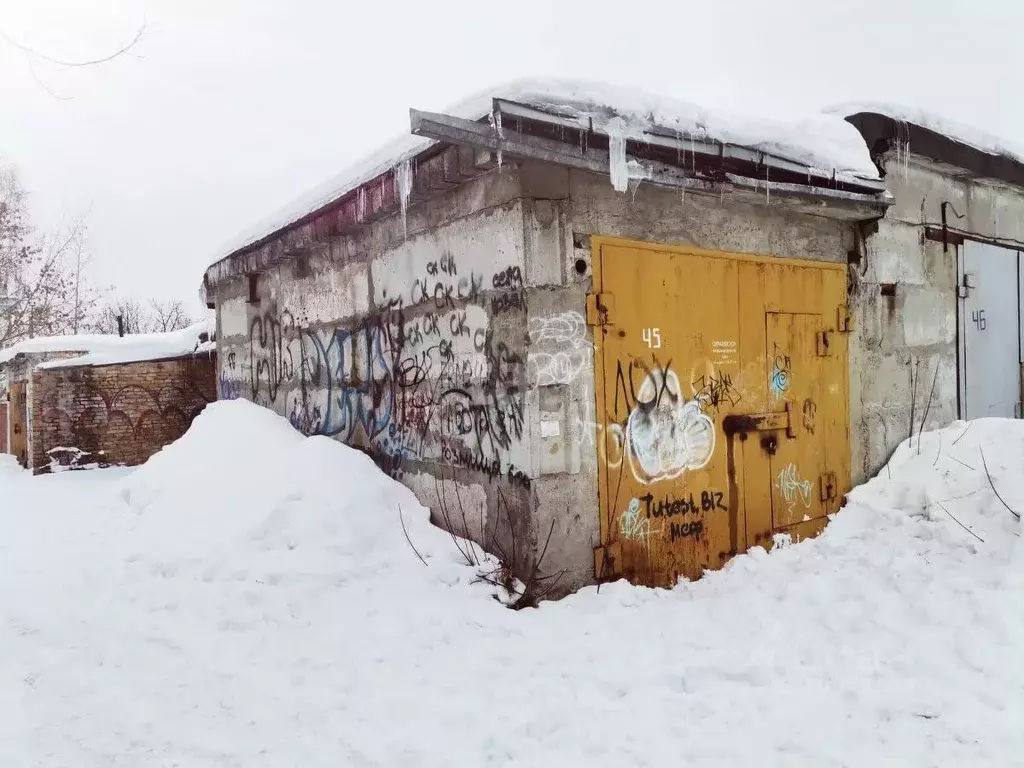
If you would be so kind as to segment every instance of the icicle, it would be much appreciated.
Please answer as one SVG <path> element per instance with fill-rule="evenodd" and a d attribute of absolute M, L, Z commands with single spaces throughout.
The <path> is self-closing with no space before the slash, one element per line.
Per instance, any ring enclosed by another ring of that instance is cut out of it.
<path fill-rule="evenodd" d="M 493 113 L 493 121 L 495 130 L 499 139 L 499 143 L 497 153 L 497 165 L 499 172 L 502 170 L 503 156 L 501 143 L 504 139 L 502 124 L 501 111 L 497 111 Z"/>
<path fill-rule="evenodd" d="M 615 117 L 606 124 L 605 128 L 609 142 L 609 172 L 611 184 L 616 191 L 621 193 L 627 191 L 629 182 L 629 171 L 626 154 L 625 122 L 619 117 Z"/>
<path fill-rule="evenodd" d="M 407 222 L 407 214 L 412 184 L 412 167 L 408 159 L 401 162 L 395 170 L 396 189 L 400 204 L 404 236 L 407 240 L 408 235 Z"/>

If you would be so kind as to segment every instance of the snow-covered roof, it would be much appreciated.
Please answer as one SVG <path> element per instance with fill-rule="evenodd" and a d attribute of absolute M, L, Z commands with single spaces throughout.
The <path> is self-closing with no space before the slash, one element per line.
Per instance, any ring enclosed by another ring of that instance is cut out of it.
<path fill-rule="evenodd" d="M 919 126 L 986 153 L 1005 157 L 1024 164 L 1024 146 L 1016 144 L 1004 138 L 975 127 L 952 120 L 936 113 L 919 108 L 884 102 L 849 102 L 830 107 L 826 110 L 827 114 L 845 118 L 861 113 L 878 114 L 896 121 Z"/>
<path fill-rule="evenodd" d="M 814 114 L 785 121 L 709 109 L 681 99 L 650 94 L 639 89 L 581 80 L 517 80 L 479 93 L 445 110 L 447 114 L 475 121 L 491 114 L 493 99 L 500 98 L 578 119 L 581 125 L 590 120 L 596 125 L 606 125 L 616 117 L 623 121 L 627 138 L 641 139 L 649 130 L 668 131 L 681 138 L 708 139 L 770 153 L 837 177 L 879 179 L 878 172 L 858 131 L 838 115 Z M 224 246 L 210 264 L 214 264 L 284 229 L 337 200 L 353 190 L 430 148 L 435 140 L 404 134 L 361 162 L 350 167 L 253 226 Z"/>
<path fill-rule="evenodd" d="M 107 334 L 85 334 L 81 335 L 41 337 L 25 340 L 0 351 L 0 366 L 21 354 L 39 354 L 81 352 L 81 356 L 48 361 L 40 364 L 37 368 L 51 368 L 77 366 L 102 365 L 182 357 L 214 349 L 214 342 L 200 340 L 200 334 L 207 334 L 207 338 L 211 338 L 213 333 L 213 320 L 205 320 L 184 329 L 164 333 L 130 334 L 123 337 Z"/>

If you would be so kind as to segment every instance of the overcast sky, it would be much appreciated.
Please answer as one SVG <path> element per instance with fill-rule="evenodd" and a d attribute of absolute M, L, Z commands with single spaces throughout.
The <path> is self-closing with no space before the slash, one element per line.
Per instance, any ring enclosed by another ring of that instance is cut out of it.
<path fill-rule="evenodd" d="M 0 162 L 17 166 L 41 227 L 48 227 L 88 210 L 96 280 L 138 297 L 183 298 L 196 308 L 202 271 L 224 243 L 276 209 L 408 129 L 408 107 L 439 110 L 470 92 L 523 75 L 582 77 L 632 85 L 713 106 L 784 117 L 848 99 L 906 102 L 1013 139 L 1024 133 L 1024 73 L 1016 38 L 1024 23 L 1024 5 L 1014 0 L 798 0 L 532 1 L 404 0 L 0 0 L 0 34 L 61 59 L 92 58 L 118 48 L 145 20 L 145 32 L 132 54 L 100 67 L 70 70 L 35 62 L 0 38 Z"/>

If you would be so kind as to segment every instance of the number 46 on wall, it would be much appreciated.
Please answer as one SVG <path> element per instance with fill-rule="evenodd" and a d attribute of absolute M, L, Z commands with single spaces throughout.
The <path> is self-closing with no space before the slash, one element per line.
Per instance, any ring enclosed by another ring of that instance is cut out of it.
<path fill-rule="evenodd" d="M 656 349 L 661 347 L 660 328 L 646 328 L 642 330 L 642 340 L 646 343 L 649 348 Z"/>

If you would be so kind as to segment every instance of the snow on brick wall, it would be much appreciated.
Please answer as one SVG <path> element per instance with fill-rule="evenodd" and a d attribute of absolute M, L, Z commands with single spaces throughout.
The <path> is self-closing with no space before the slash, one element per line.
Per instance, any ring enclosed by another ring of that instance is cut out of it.
<path fill-rule="evenodd" d="M 86 453 L 82 463 L 100 462 L 129 465 L 140 464 L 165 445 L 181 437 L 206 404 L 216 399 L 215 358 L 210 354 L 167 361 L 152 361 L 103 366 L 37 370 L 33 375 L 33 430 L 37 438 L 33 443 L 32 467 L 43 468 L 51 461 L 48 452 L 55 448 L 76 448 Z"/>

